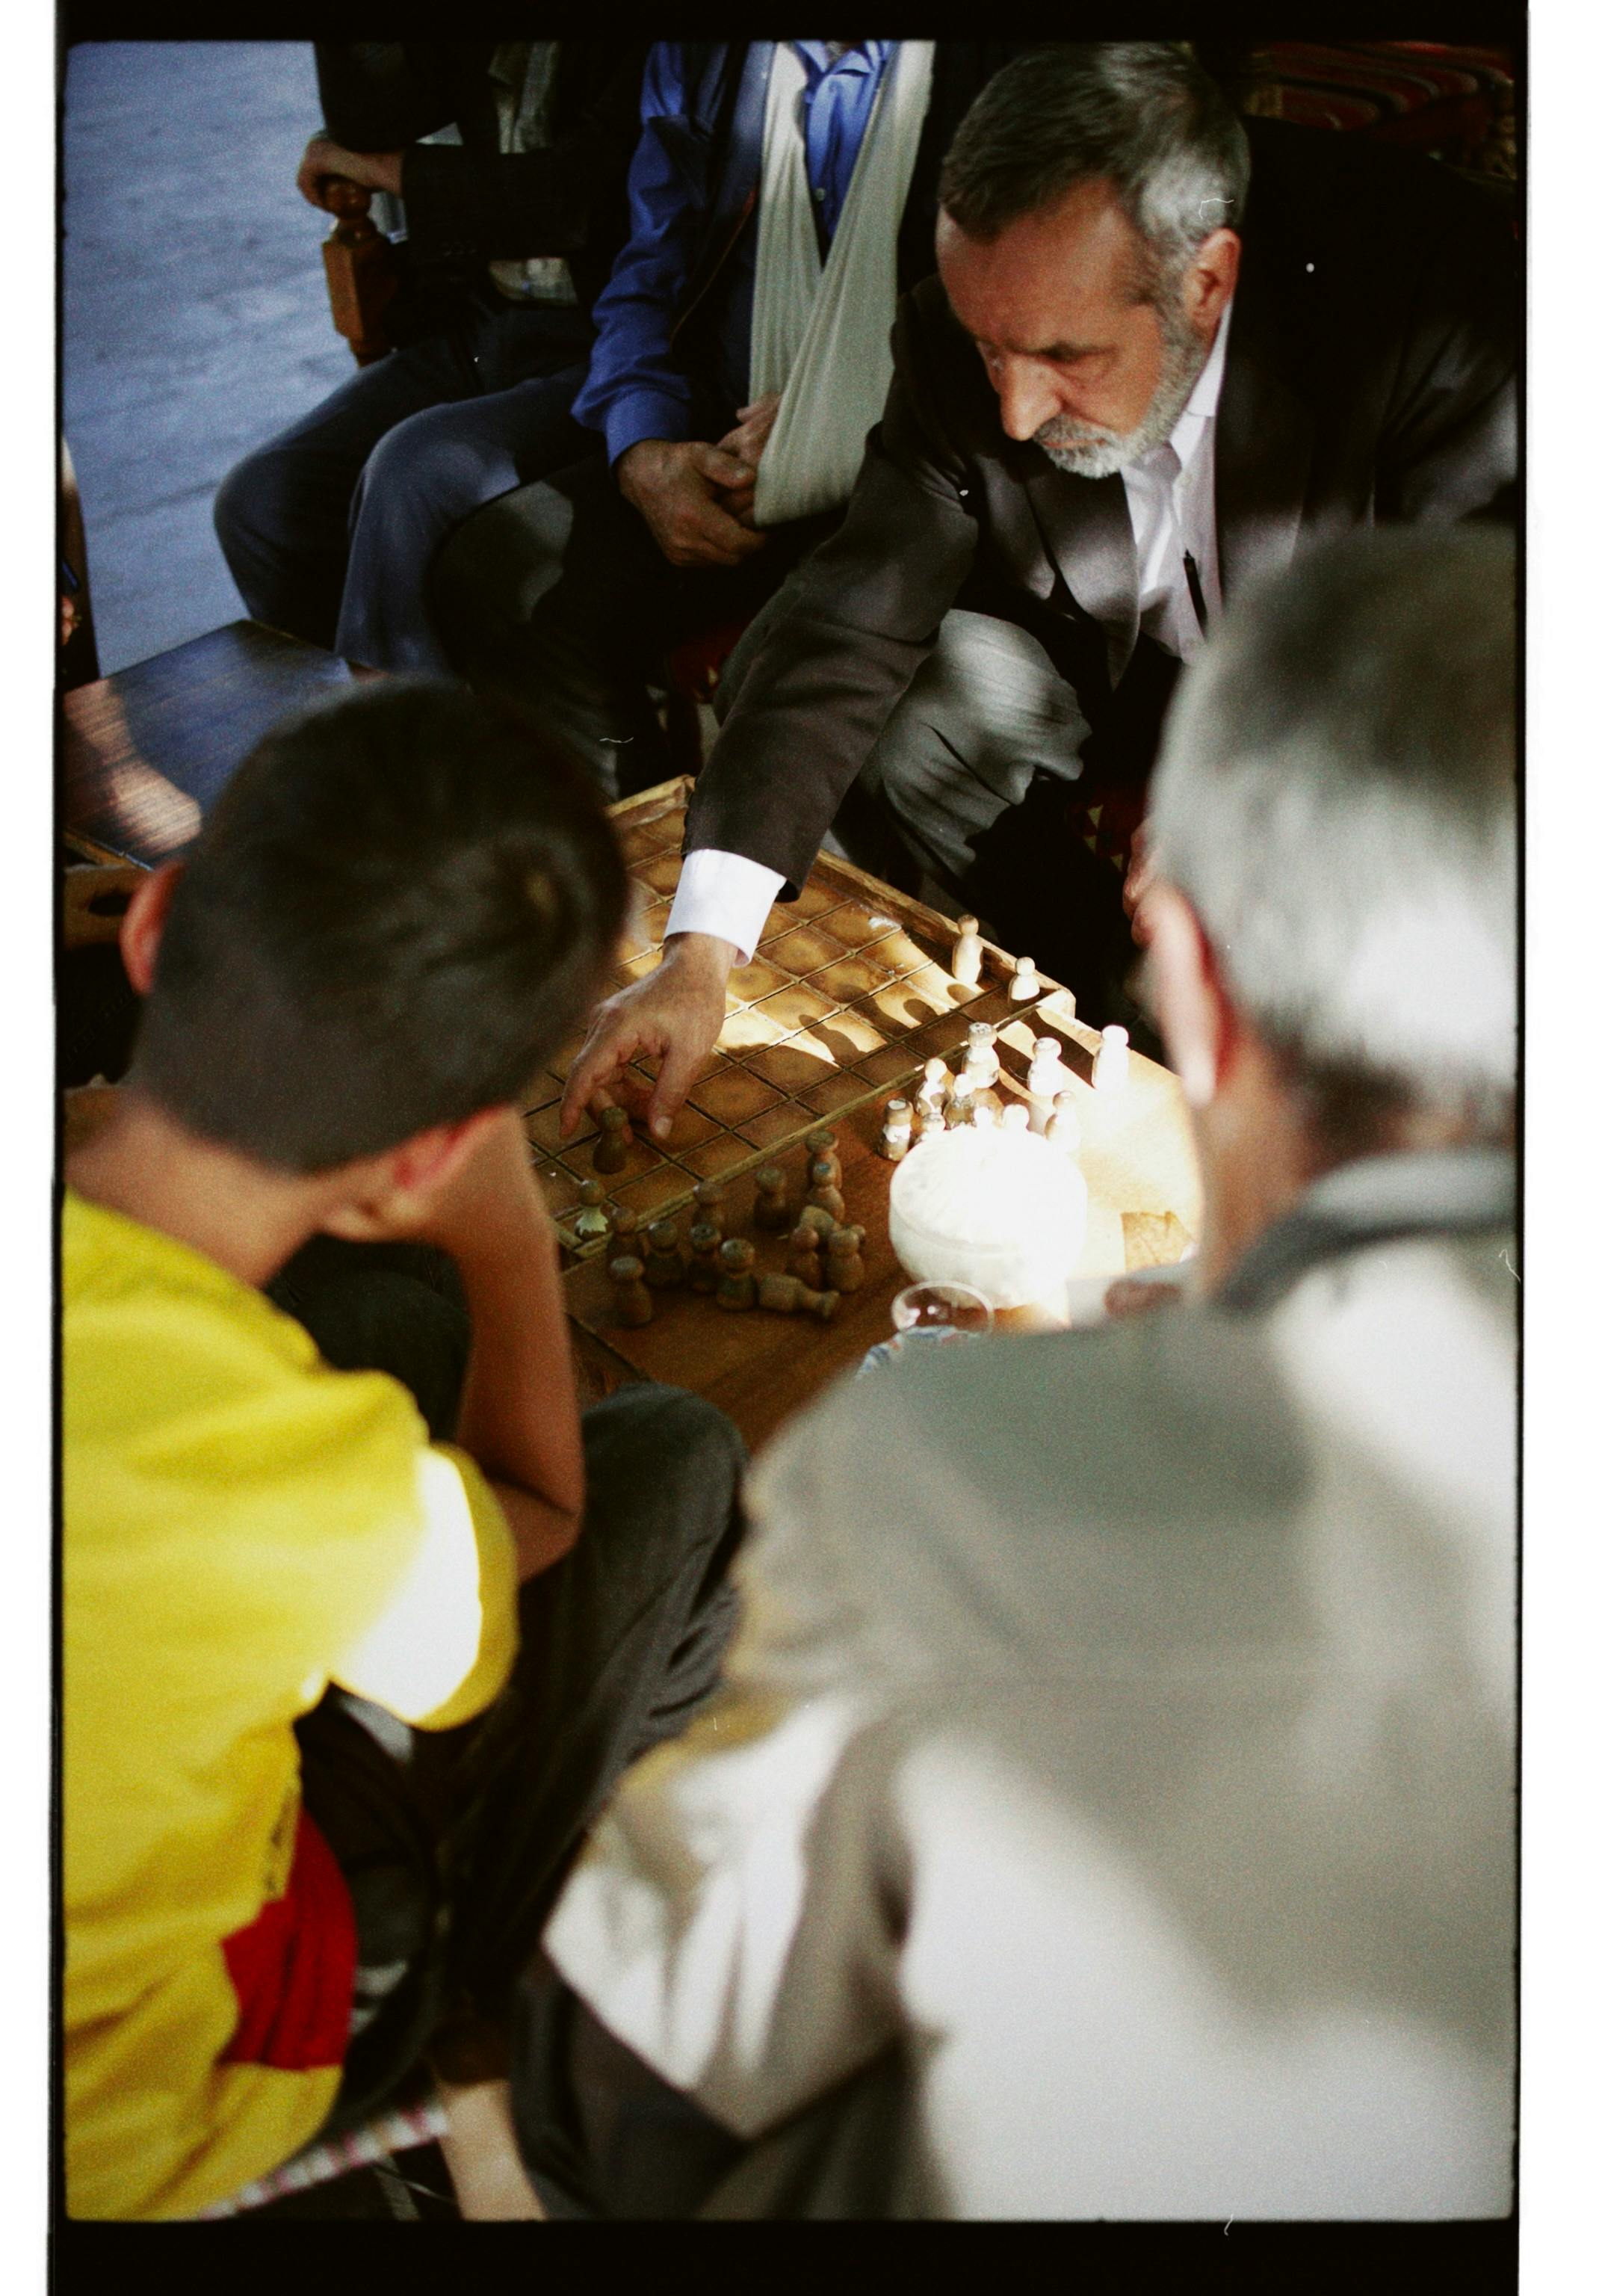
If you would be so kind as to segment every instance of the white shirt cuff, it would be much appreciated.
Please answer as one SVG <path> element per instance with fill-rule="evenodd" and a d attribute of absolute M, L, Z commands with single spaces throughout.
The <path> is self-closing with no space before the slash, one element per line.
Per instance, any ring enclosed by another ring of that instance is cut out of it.
<path fill-rule="evenodd" d="M 748 964 L 764 931 L 771 906 L 784 881 L 781 873 L 744 856 L 703 848 L 685 856 L 665 935 L 688 932 L 708 934 L 735 944 L 740 965 Z"/>

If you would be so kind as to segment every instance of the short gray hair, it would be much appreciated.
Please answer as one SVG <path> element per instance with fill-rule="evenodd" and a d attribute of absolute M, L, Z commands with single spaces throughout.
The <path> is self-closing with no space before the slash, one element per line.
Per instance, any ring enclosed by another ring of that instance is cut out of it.
<path fill-rule="evenodd" d="M 1114 43 L 1046 45 L 1011 62 L 987 85 L 962 121 L 945 160 L 939 187 L 940 204 L 964 234 L 987 242 L 1013 222 L 1056 204 L 1082 181 L 1108 180 L 1126 216 L 1154 257 L 1153 271 L 1139 286 L 1145 294 L 1185 267 L 1211 230 L 1242 222 L 1249 179 L 1249 150 L 1241 123 L 1218 88 L 1182 43 Z"/>
<path fill-rule="evenodd" d="M 1365 1098 L 1451 1112 L 1481 1132 L 1502 1130 L 1513 1111 L 1518 1038 L 1518 709 L 1514 542 L 1502 529 L 1388 529 L 1325 544 L 1231 603 L 1225 625 L 1182 681 L 1169 715 L 1151 795 L 1154 865 L 1195 906 L 1235 1000 L 1295 1080 L 1348 1106 Z"/>

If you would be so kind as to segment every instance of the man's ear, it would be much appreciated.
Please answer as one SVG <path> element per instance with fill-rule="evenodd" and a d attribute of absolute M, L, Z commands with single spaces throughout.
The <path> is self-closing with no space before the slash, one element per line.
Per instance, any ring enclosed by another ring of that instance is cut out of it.
<path fill-rule="evenodd" d="M 120 925 L 119 942 L 124 967 L 131 985 L 141 996 L 148 994 L 153 977 L 159 948 L 170 902 L 184 865 L 172 860 L 142 878 L 132 895 Z"/>
<path fill-rule="evenodd" d="M 324 1214 L 320 1225 L 327 1232 L 354 1241 L 391 1240 L 421 1229 L 436 1201 L 455 1180 L 488 1131 L 504 1113 L 502 1109 L 489 1107 L 457 1122 L 429 1128 L 376 1156 L 361 1160 L 350 1168 L 348 1190 Z"/>
<path fill-rule="evenodd" d="M 1176 887 L 1157 879 L 1141 898 L 1140 917 L 1149 932 L 1149 952 L 1158 1016 L 1167 1053 L 1193 1107 L 1208 1107 L 1230 1072 L 1240 1037 L 1238 1019 L 1207 935 L 1191 903 Z"/>
<path fill-rule="evenodd" d="M 1218 324 L 1235 289 L 1239 273 L 1242 242 L 1236 232 L 1224 227 L 1212 231 L 1201 244 L 1184 275 L 1182 291 L 1185 308 L 1191 325 L 1211 332 Z"/>

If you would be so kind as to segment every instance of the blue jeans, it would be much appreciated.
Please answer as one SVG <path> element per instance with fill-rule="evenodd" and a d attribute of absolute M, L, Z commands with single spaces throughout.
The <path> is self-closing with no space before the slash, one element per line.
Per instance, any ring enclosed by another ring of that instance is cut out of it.
<path fill-rule="evenodd" d="M 365 369 L 235 467 L 219 488 L 213 515 L 223 554 L 252 618 L 376 668 L 449 674 L 426 608 L 426 580 L 436 552 L 466 516 L 499 496 L 599 448 L 597 439 L 571 422 L 570 408 L 585 375 L 592 328 L 577 308 L 510 304 L 485 294 L 463 304 L 457 325 L 399 349 Z"/>

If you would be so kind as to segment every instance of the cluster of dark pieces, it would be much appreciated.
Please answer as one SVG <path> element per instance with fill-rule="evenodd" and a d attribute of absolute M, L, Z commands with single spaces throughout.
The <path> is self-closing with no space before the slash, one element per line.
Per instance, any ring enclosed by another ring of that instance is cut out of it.
<path fill-rule="evenodd" d="M 580 1191 L 585 1208 L 574 1224 L 579 1232 L 592 1210 L 607 1224 L 611 1238 L 608 1263 L 619 1322 L 632 1327 L 648 1323 L 653 1316 L 653 1292 L 684 1288 L 715 1298 L 719 1308 L 737 1313 L 757 1307 L 779 1314 L 808 1313 L 824 1322 L 833 1319 L 842 1293 L 858 1289 L 864 1280 L 864 1226 L 846 1225 L 836 1135 L 824 1128 L 808 1135 L 808 1195 L 796 1217 L 790 1212 L 787 1175 L 771 1163 L 757 1170 L 753 1225 L 762 1234 L 787 1238 L 785 1273 L 758 1275 L 755 1245 L 748 1237 L 726 1234 L 727 1190 L 716 1180 L 702 1181 L 693 1190 L 696 1218 L 688 1230 L 685 1252 L 676 1219 L 663 1218 L 652 1223 L 639 1238 L 637 1215 L 623 1207 L 605 1215 L 599 1182 L 586 1181 Z"/>

